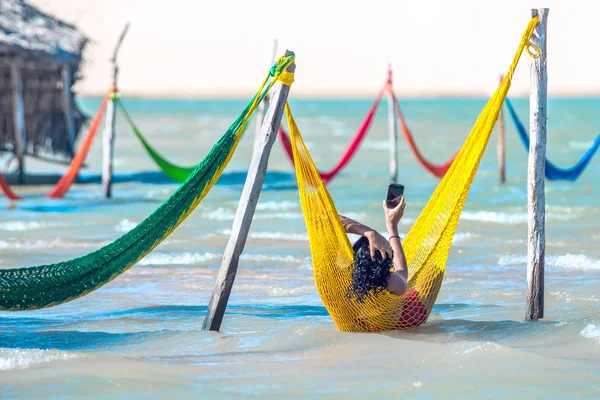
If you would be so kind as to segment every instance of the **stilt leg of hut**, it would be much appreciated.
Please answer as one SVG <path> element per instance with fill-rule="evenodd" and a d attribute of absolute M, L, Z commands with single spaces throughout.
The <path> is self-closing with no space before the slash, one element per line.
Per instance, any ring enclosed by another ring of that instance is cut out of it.
<path fill-rule="evenodd" d="M 75 125 L 71 104 L 72 71 L 70 64 L 64 64 L 62 71 L 63 83 L 63 110 L 65 118 L 65 123 L 70 145 L 71 147 L 73 157 L 76 154 L 75 147 L 76 130 Z"/>
<path fill-rule="evenodd" d="M 26 179 L 25 162 L 24 158 L 27 146 L 26 139 L 25 113 L 24 106 L 23 83 L 19 66 L 15 63 L 11 63 L 11 70 L 13 91 L 12 95 L 13 99 L 13 116 L 14 138 L 14 152 L 18 162 L 18 181 L 22 184 L 26 183 Z"/>

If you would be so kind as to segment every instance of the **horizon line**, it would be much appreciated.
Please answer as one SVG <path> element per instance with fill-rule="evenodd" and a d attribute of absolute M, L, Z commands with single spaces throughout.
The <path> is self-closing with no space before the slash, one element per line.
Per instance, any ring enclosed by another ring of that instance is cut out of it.
<path fill-rule="evenodd" d="M 232 100 L 245 99 L 255 94 L 253 92 L 241 90 L 237 91 L 211 90 L 207 91 L 158 91 L 154 92 L 136 91 L 120 92 L 130 99 L 159 100 Z M 474 99 L 489 98 L 492 93 L 483 91 L 432 91 L 412 92 L 395 91 L 396 97 L 404 99 L 451 99 L 455 98 L 468 99 Z M 357 90 L 353 91 L 298 91 L 293 94 L 293 98 L 314 100 L 319 99 L 334 99 L 338 100 L 345 99 L 371 99 L 376 97 L 378 91 Z M 560 91 L 547 96 L 551 98 L 595 98 L 600 97 L 600 91 Z M 76 92 L 75 95 L 80 98 L 101 98 L 105 95 L 105 91 L 92 91 Z M 520 91 L 511 96 L 511 98 L 529 98 L 529 91 Z"/>

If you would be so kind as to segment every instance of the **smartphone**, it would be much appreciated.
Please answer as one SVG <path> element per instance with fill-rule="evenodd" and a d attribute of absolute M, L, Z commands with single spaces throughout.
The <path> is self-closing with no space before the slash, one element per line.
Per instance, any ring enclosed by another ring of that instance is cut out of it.
<path fill-rule="evenodd" d="M 397 207 L 404 192 L 404 185 L 392 183 L 389 186 L 386 200 L 388 208 L 393 208 Z"/>

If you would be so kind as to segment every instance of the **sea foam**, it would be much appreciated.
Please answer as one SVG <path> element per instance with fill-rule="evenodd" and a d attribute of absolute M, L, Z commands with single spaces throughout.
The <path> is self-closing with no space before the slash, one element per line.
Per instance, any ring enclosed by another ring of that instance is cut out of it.
<path fill-rule="evenodd" d="M 590 324 L 585 327 L 584 327 L 580 333 L 580 335 L 586 338 L 593 339 L 597 340 L 600 344 L 600 327 L 598 327 L 594 324 Z"/>
<path fill-rule="evenodd" d="M 600 260 L 595 259 L 583 254 L 565 254 L 561 255 L 546 255 L 546 265 L 550 267 L 556 267 L 568 270 L 600 270 Z M 498 265 L 509 266 L 527 265 L 527 256 L 523 254 L 512 254 L 510 255 L 503 255 L 499 257 Z"/>
<path fill-rule="evenodd" d="M 296 233 L 274 232 L 251 232 L 249 235 L 250 238 L 257 239 L 286 240 L 289 241 L 308 241 L 308 235 L 305 233 Z M 226 236 L 230 236 L 232 233 L 231 229 L 218 231 L 219 233 Z"/>
<path fill-rule="evenodd" d="M 33 365 L 45 363 L 58 360 L 65 360 L 82 357 L 79 355 L 74 353 L 64 352 L 56 350 L 26 349 L 20 349 L 0 348 L 0 370 L 23 369 L 27 368 Z"/>
<path fill-rule="evenodd" d="M 0 223 L 0 230 L 9 231 L 26 231 L 30 230 L 39 229 L 47 225 L 40 223 L 36 221 L 27 221 L 29 222 L 21 221 L 9 221 L 7 222 Z"/>

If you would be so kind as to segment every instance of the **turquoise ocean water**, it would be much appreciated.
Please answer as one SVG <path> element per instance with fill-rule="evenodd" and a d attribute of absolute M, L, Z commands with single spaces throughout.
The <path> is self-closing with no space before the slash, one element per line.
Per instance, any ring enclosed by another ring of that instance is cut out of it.
<path fill-rule="evenodd" d="M 201 327 L 253 149 L 254 120 L 220 181 L 193 214 L 168 239 L 127 273 L 84 298 L 50 309 L 18 313 L 0 312 L 0 398 L 160 397 L 177 398 L 370 398 L 497 398 L 504 396 L 535 398 L 597 398 L 600 387 L 600 158 L 595 159 L 577 182 L 547 182 L 546 318 L 536 323 L 522 323 L 525 309 L 527 209 L 527 153 L 507 118 L 507 184 L 499 185 L 496 158 L 496 133 L 492 137 L 466 203 L 452 247 L 442 290 L 428 323 L 413 331 L 355 335 L 338 331 L 322 305 L 314 285 L 308 242 L 291 165 L 278 142 L 273 147 L 268 173 L 221 333 L 202 332 Z M 29 198 L 13 207 L 0 199 L 0 268 L 37 265 L 77 257 L 107 244 L 139 223 L 178 187 L 160 174 L 120 116 L 117 126 L 114 199 L 104 201 L 98 179 L 101 168 L 101 134 L 96 139 L 83 174 L 94 183 L 75 186 L 63 201 L 43 198 L 49 187 L 15 187 Z M 246 105 L 244 100 L 124 100 L 139 128 L 159 151 L 174 163 L 189 166 L 196 164 Z M 373 127 L 356 157 L 328 187 L 339 211 L 383 231 L 381 204 L 389 184 L 388 165 L 387 107 L 383 101 Z M 404 114 L 425 157 L 440 164 L 454 154 L 465 138 L 487 99 L 401 99 Z M 331 169 L 359 125 L 373 100 L 303 100 L 291 101 L 295 117 L 318 167 Z M 600 98 L 550 98 L 548 116 L 548 158 L 563 168 L 574 164 L 600 133 Z M 399 146 L 400 182 L 406 185 L 407 210 L 400 229 L 405 235 L 439 182 L 420 167 L 401 137 Z M 32 161 L 27 165 L 31 172 L 62 172 L 65 168 Z M 513 99 L 516 110 L 527 125 L 528 100 Z M 83 109 L 92 115 L 101 100 L 82 99 Z"/>

